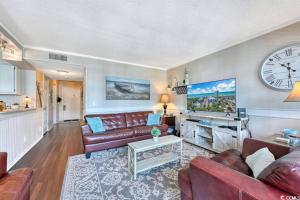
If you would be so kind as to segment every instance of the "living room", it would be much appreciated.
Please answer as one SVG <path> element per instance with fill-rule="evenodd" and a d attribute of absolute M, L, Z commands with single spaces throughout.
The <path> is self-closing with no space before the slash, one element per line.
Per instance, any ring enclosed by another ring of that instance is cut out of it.
<path fill-rule="evenodd" d="M 149 2 L 133 1 L 93 1 L 75 2 L 54 0 L 50 2 L 9 0 L 0 2 L 0 199 L 152 199 L 300 199 L 300 165 L 300 48 L 300 2 L 293 0 L 279 1 L 275 0 L 255 1 L 230 0 L 222 1 L 153 1 Z"/>

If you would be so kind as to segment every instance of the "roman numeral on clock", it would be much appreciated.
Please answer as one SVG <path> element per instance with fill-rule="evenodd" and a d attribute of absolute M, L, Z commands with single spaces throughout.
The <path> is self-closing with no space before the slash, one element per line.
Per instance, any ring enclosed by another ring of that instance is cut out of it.
<path fill-rule="evenodd" d="M 277 61 L 281 60 L 281 57 L 279 55 L 275 55 L 273 56 Z"/>
<path fill-rule="evenodd" d="M 275 79 L 274 75 L 272 75 L 274 74 L 270 75 L 266 77 L 266 81 L 270 83 L 271 84 L 273 84 Z"/>
<path fill-rule="evenodd" d="M 276 80 L 277 81 L 273 84 L 278 87 L 282 84 L 283 81 L 280 79 Z"/>
<path fill-rule="evenodd" d="M 292 49 L 290 48 L 286 49 L 285 52 L 286 56 L 292 56 Z"/>
<path fill-rule="evenodd" d="M 272 73 L 272 70 L 266 70 L 262 73 L 267 74 L 268 74 Z"/>

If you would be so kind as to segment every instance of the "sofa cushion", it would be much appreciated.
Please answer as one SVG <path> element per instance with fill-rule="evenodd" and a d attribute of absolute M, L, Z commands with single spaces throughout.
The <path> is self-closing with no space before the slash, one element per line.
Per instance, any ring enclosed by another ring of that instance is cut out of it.
<path fill-rule="evenodd" d="M 161 115 L 160 114 L 156 114 L 150 113 L 148 115 L 147 122 L 147 126 L 158 125 L 160 124 Z"/>
<path fill-rule="evenodd" d="M 240 172 L 246 175 L 250 176 L 252 175 L 252 171 L 251 170 L 242 158 L 241 153 L 237 150 L 233 149 L 229 149 L 231 150 L 228 150 L 218 154 L 211 158 L 213 160 L 230 168 Z"/>
<path fill-rule="evenodd" d="M 94 133 L 100 133 L 105 131 L 105 129 L 101 118 L 99 117 L 87 117 L 86 119 L 88 124 L 93 132 Z"/>
<path fill-rule="evenodd" d="M 100 117 L 103 123 L 105 130 L 110 130 L 123 128 L 127 128 L 126 123 L 125 114 L 123 113 L 119 113 L 117 114 L 99 114 L 89 115 L 85 115 L 85 120 L 88 117 Z"/>
<path fill-rule="evenodd" d="M 178 178 L 179 185 L 181 192 L 183 192 L 188 199 L 193 199 L 192 196 L 192 187 L 190 177 L 190 170 L 188 167 L 187 169 L 183 169 L 179 171 Z"/>
<path fill-rule="evenodd" d="M 282 190 L 294 195 L 299 196 L 300 196 L 300 152 L 299 150 L 295 150 L 290 153 L 282 157 L 275 161 L 261 172 L 258 177 L 258 179 Z"/>
<path fill-rule="evenodd" d="M 255 178 L 268 166 L 273 162 L 275 161 L 274 155 L 271 153 L 267 147 L 266 147 L 258 150 L 254 153 L 250 155 L 246 158 L 246 162 L 251 169 L 252 169 L 253 175 Z"/>
<path fill-rule="evenodd" d="M 95 144 L 110 141 L 123 139 L 130 138 L 134 136 L 134 132 L 133 129 L 129 128 L 124 128 L 126 129 L 118 129 L 107 131 L 101 134 L 97 134 L 87 135 L 83 136 L 84 144 Z"/>
<path fill-rule="evenodd" d="M 142 126 L 146 126 L 147 122 L 148 116 L 149 113 L 153 113 L 150 111 L 146 111 L 144 112 L 137 112 L 125 113 L 127 127 L 129 128 L 131 127 Z"/>
<path fill-rule="evenodd" d="M 138 126 L 133 128 L 134 130 L 135 137 L 136 136 L 140 136 L 144 135 L 151 134 L 151 131 L 154 126 Z M 156 127 L 162 132 L 166 132 L 168 128 L 168 125 L 164 124 L 160 125 L 154 127 Z"/>

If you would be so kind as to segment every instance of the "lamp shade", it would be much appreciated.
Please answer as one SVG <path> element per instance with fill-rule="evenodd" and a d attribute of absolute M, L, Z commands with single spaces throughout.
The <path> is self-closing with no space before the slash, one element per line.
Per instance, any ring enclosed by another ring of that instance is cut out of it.
<path fill-rule="evenodd" d="M 160 100 L 161 103 L 169 103 L 170 99 L 169 95 L 167 94 L 162 94 Z"/>
<path fill-rule="evenodd" d="M 296 81 L 293 88 L 291 92 L 285 101 L 286 102 L 300 102 L 300 81 Z"/>

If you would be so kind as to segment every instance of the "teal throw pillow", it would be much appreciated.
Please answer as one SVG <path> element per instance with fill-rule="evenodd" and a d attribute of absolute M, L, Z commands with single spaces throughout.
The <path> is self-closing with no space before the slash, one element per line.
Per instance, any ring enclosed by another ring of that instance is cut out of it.
<path fill-rule="evenodd" d="M 155 114 L 149 113 L 151 114 L 148 114 L 147 126 L 158 125 L 160 124 L 160 117 L 161 117 L 159 113 Z"/>
<path fill-rule="evenodd" d="M 101 133 L 105 131 L 105 129 L 102 121 L 100 117 L 87 117 L 86 120 L 91 129 L 92 129 L 93 133 Z"/>

